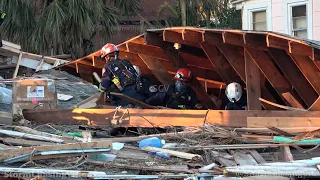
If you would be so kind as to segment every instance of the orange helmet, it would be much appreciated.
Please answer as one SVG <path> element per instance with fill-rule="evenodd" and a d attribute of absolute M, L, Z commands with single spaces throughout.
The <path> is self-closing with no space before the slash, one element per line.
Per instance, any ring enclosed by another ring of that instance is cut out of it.
<path fill-rule="evenodd" d="M 104 46 L 103 46 L 100 52 L 101 59 L 102 58 L 103 58 L 109 54 L 114 53 L 120 52 L 119 51 L 118 49 L 114 44 L 108 43 Z"/>
<path fill-rule="evenodd" d="M 176 73 L 174 79 L 177 80 L 186 81 L 190 81 L 192 77 L 192 75 L 191 71 L 187 68 L 180 68 Z"/>

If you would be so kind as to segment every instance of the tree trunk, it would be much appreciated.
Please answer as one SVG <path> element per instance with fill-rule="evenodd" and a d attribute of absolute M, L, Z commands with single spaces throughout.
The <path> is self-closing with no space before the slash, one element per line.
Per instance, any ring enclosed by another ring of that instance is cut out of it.
<path fill-rule="evenodd" d="M 180 6 L 181 12 L 182 26 L 186 26 L 187 22 L 186 24 L 186 0 L 180 0 Z"/>

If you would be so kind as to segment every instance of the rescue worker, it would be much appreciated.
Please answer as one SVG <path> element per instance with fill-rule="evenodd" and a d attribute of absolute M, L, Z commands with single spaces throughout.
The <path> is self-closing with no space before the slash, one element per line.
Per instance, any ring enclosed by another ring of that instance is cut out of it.
<path fill-rule="evenodd" d="M 132 64 L 127 60 L 123 60 L 119 59 L 119 51 L 117 47 L 113 44 L 107 43 L 101 50 L 101 58 L 105 60 L 106 62 L 102 71 L 102 75 L 101 82 L 99 86 L 100 91 L 103 92 L 107 91 L 108 92 L 120 92 L 128 96 L 140 101 L 144 101 L 146 98 L 137 92 L 135 88 L 136 85 L 137 73 Z M 126 101 L 119 98 L 113 97 L 111 95 L 111 104 L 116 106 L 131 107 L 135 106 Z"/>
<path fill-rule="evenodd" d="M 229 101 L 225 108 L 225 110 L 246 110 L 247 108 L 247 99 L 246 92 L 243 96 L 243 92 L 245 92 L 242 88 L 240 84 L 235 82 L 231 83 L 226 87 L 225 93 Z"/>
<path fill-rule="evenodd" d="M 195 92 L 193 90 L 189 85 L 190 82 L 192 78 L 192 75 L 190 70 L 186 68 L 180 68 L 176 73 L 174 79 L 175 79 L 175 83 L 171 85 L 164 91 L 158 91 L 155 95 L 150 98 L 146 100 L 146 103 L 156 106 L 163 106 L 174 109 L 200 109 L 202 106 L 198 103 L 198 99 Z"/>
<path fill-rule="evenodd" d="M 133 67 L 134 67 L 138 75 L 137 79 L 137 83 L 136 88 L 137 92 L 141 94 L 147 98 L 149 98 L 154 95 L 157 91 L 157 88 L 155 87 L 158 87 L 156 81 L 150 77 L 145 76 L 141 74 L 141 71 L 139 67 L 134 65 Z"/>

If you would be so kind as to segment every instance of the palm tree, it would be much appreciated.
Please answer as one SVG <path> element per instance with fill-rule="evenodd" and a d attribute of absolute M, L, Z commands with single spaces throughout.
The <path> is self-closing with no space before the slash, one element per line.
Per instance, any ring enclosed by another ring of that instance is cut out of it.
<path fill-rule="evenodd" d="M 159 8 L 158 13 L 158 18 L 160 19 L 162 15 L 165 10 L 169 10 L 174 16 L 173 18 L 166 22 L 167 26 L 199 26 L 225 28 L 241 29 L 241 11 L 237 11 L 233 8 L 229 7 L 229 0 L 176 0 L 175 3 L 170 3 L 172 4 L 166 2 Z"/>
<path fill-rule="evenodd" d="M 81 56 L 81 49 L 87 54 L 93 51 L 93 39 L 97 33 L 102 41 L 106 41 L 110 36 L 118 31 L 119 19 L 122 14 L 128 16 L 137 14 L 140 10 L 141 6 L 141 0 L 79 0 L 4 0 L 0 0 L 0 10 L 6 12 L 7 16 L 0 29 L 4 37 L 13 42 L 18 43 L 22 46 L 23 50 L 41 54 L 48 54 L 52 55 L 66 53 L 72 54 L 74 58 Z"/>

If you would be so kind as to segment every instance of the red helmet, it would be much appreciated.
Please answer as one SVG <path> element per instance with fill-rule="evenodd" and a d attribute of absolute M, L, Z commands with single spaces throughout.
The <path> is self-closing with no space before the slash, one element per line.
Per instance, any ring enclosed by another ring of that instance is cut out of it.
<path fill-rule="evenodd" d="M 119 52 L 118 48 L 113 44 L 109 43 L 106 44 L 106 45 L 102 47 L 100 54 L 101 58 L 103 58 L 109 54 L 117 52 Z"/>
<path fill-rule="evenodd" d="M 192 77 L 192 75 L 191 71 L 187 68 L 180 68 L 176 73 L 174 79 L 184 81 L 190 81 Z"/>

